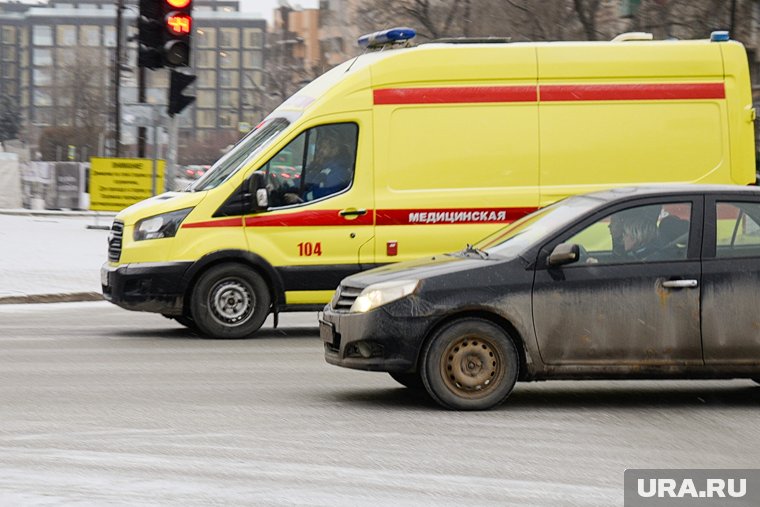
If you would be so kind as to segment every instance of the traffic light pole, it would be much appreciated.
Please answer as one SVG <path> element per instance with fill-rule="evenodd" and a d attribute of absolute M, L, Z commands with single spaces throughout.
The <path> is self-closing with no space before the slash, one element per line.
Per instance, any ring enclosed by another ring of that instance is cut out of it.
<path fill-rule="evenodd" d="M 117 5 L 116 28 L 116 51 L 114 69 L 114 140 L 114 157 L 120 157 L 121 141 L 121 115 L 120 94 L 122 54 L 123 18 L 124 0 L 118 0 Z"/>
<path fill-rule="evenodd" d="M 138 67 L 138 103 L 146 103 L 146 97 L 145 88 L 146 90 L 145 80 L 146 76 L 144 67 Z M 146 128 L 141 126 L 142 127 L 138 127 L 137 140 L 137 144 L 138 158 L 145 158 L 146 150 Z"/>

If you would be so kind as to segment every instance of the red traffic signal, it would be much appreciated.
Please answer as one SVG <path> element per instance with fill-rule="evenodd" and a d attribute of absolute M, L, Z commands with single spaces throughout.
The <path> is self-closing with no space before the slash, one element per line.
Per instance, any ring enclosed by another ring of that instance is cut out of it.
<path fill-rule="evenodd" d="M 167 15 L 165 19 L 167 31 L 172 35 L 179 36 L 186 36 L 191 34 L 192 24 L 192 18 L 190 15 L 182 13 L 174 13 L 174 12 Z"/>
<path fill-rule="evenodd" d="M 192 12 L 192 0 L 160 0 L 164 14 L 163 63 L 169 67 L 184 67 L 190 65 L 191 36 L 193 27 Z"/>

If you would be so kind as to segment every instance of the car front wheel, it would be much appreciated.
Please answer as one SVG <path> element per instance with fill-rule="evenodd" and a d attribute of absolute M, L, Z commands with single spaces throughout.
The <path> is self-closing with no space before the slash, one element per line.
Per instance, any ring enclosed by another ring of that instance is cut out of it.
<path fill-rule="evenodd" d="M 266 283 L 261 276 L 245 265 L 229 263 L 212 267 L 200 277 L 194 287 L 190 303 L 192 319 L 200 332 L 208 337 L 222 339 L 236 339 L 249 337 L 260 328 L 269 312 L 271 301 L 270 294 Z"/>
<path fill-rule="evenodd" d="M 512 339 L 499 327 L 488 321 L 475 318 L 469 318 L 456 321 L 440 330 L 427 344 L 423 353 L 422 364 L 422 379 L 426 389 L 435 401 L 446 408 L 460 410 L 486 410 L 501 404 L 510 394 L 517 380 L 519 361 L 516 347 Z"/>

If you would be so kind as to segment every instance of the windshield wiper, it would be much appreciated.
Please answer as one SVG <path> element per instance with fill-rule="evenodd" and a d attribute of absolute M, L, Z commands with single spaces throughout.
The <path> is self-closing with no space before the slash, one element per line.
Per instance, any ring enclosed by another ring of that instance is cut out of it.
<path fill-rule="evenodd" d="M 489 257 L 488 253 L 484 251 L 479 249 L 468 243 L 467 242 L 466 247 L 463 251 L 464 255 L 471 254 L 476 254 L 481 257 L 479 258 L 486 259 Z"/>

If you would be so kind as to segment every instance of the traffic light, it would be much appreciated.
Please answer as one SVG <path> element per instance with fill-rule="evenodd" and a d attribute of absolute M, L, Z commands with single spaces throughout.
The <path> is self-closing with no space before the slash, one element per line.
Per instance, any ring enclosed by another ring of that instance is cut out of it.
<path fill-rule="evenodd" d="M 196 76 L 185 74 L 171 70 L 168 106 L 168 113 L 171 118 L 176 114 L 180 113 L 183 109 L 195 101 L 195 97 L 191 96 L 186 96 L 181 92 L 196 80 Z"/>
<path fill-rule="evenodd" d="M 190 43 L 193 22 L 192 17 L 192 0 L 140 0 L 139 4 L 140 14 L 138 20 L 138 37 L 139 43 L 138 66 L 153 69 L 165 67 L 181 67 L 190 65 Z"/>
<path fill-rule="evenodd" d="M 190 42 L 193 26 L 192 13 L 192 0 L 160 0 L 164 11 L 163 23 L 164 27 L 163 62 L 167 67 L 181 67 L 190 65 Z"/>
<path fill-rule="evenodd" d="M 138 67 L 143 67 L 151 69 L 156 69 L 164 67 L 163 60 L 164 32 L 164 13 L 160 3 L 155 0 L 140 0 L 139 5 L 138 30 L 138 39 L 139 43 L 138 56 Z"/>

